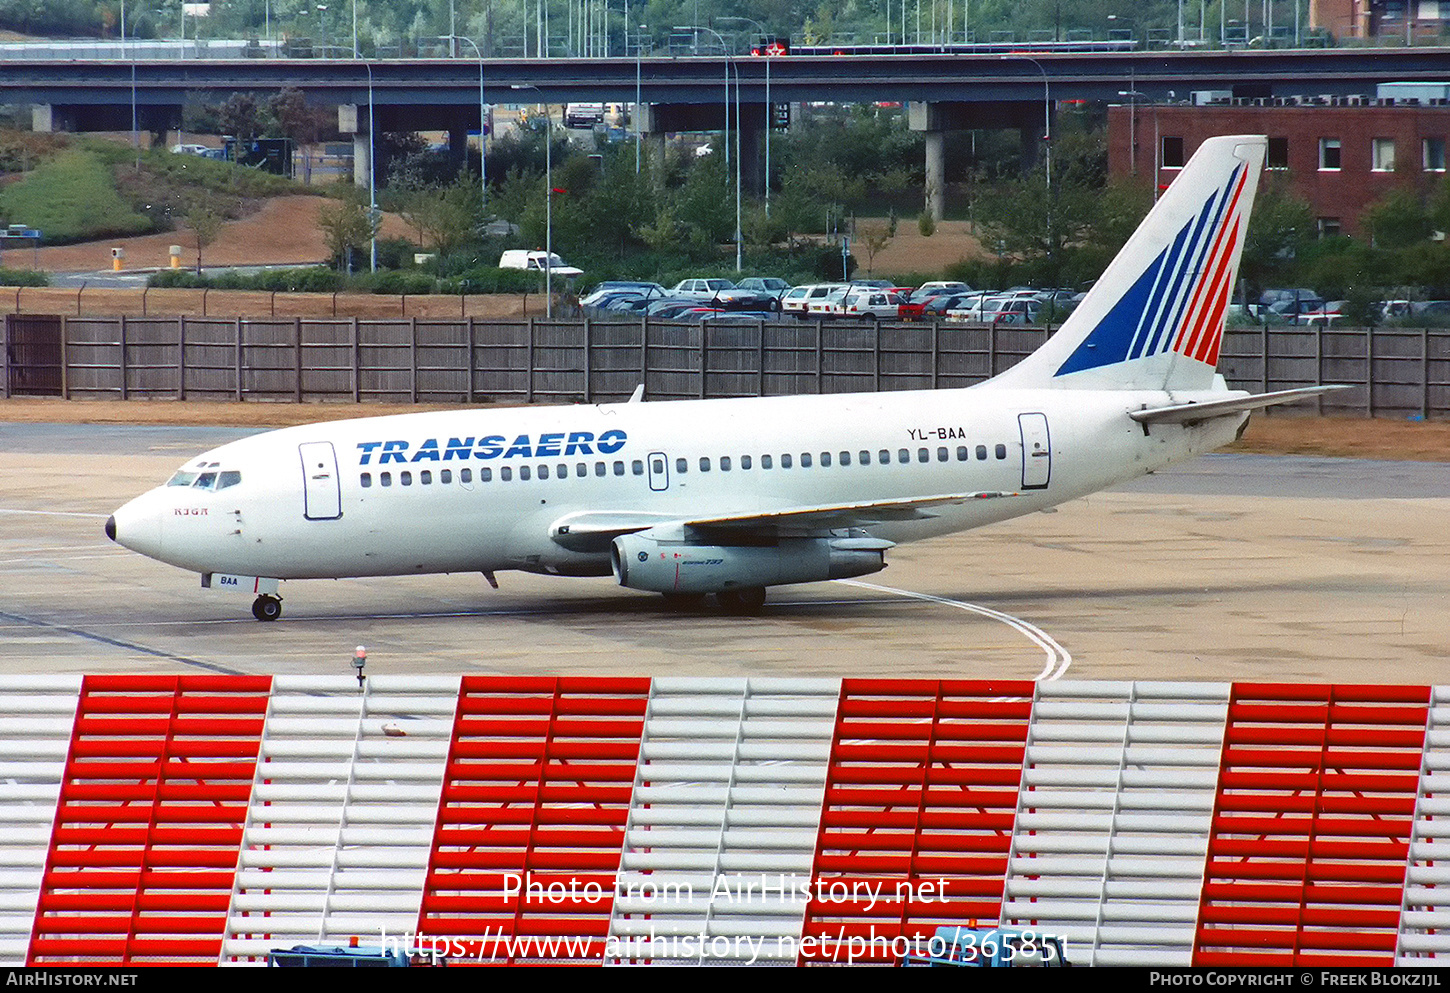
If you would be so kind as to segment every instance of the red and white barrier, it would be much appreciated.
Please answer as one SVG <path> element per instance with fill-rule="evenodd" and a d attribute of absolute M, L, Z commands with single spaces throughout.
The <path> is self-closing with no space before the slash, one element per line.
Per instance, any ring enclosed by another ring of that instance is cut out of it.
<path fill-rule="evenodd" d="M 464 964 L 889 961 L 941 924 L 1015 924 L 1062 936 L 1075 964 L 1255 966 L 1436 964 L 1450 957 L 1447 847 L 1434 826 L 1448 814 L 1450 687 L 773 678 L 457 677 L 263 677 L 148 676 L 0 677 L 0 961 L 10 964 L 260 964 L 270 949 L 303 944 L 390 943 Z"/>

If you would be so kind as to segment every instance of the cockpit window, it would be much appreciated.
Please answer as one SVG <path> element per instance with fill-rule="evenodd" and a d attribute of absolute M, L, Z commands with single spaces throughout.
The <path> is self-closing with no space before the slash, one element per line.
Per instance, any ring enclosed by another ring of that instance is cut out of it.
<path fill-rule="evenodd" d="M 213 471 L 208 471 L 200 474 L 192 486 L 196 488 L 212 488 L 216 480 L 217 473 Z"/>
<path fill-rule="evenodd" d="M 168 482 L 166 486 L 191 486 L 196 477 L 196 473 L 183 470 L 175 473 Z"/>
<path fill-rule="evenodd" d="M 228 488 L 237 485 L 241 482 L 242 477 L 240 471 L 224 471 L 219 473 L 216 488 L 219 490 Z"/>

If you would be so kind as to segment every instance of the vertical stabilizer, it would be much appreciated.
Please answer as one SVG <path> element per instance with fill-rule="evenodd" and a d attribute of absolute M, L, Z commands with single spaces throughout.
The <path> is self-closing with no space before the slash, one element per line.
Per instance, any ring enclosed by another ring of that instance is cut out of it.
<path fill-rule="evenodd" d="M 990 382 L 992 386 L 1109 389 L 1198 390 L 1211 389 L 1225 322 L 1267 143 L 1263 136 L 1222 136 L 1203 143 L 1081 303 L 1046 344 L 1021 363 Z"/>

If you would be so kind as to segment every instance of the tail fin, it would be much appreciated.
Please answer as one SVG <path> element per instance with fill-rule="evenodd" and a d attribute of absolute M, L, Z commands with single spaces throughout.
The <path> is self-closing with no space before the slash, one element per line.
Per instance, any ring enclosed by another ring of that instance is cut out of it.
<path fill-rule="evenodd" d="M 1260 136 L 1223 136 L 1204 142 L 1061 329 L 1031 356 L 993 381 L 993 386 L 1110 389 L 1195 390 L 1212 388 L 1228 305 L 1236 277 L 1267 140 Z"/>

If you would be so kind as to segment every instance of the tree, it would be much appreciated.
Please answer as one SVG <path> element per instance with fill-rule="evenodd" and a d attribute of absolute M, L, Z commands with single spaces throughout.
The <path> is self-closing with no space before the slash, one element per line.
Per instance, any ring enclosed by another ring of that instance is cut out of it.
<path fill-rule="evenodd" d="M 479 189 L 466 173 L 460 173 L 450 185 L 441 189 L 425 189 L 412 191 L 405 195 L 401 207 L 402 216 L 418 231 L 420 244 L 431 248 L 440 255 L 445 255 L 460 247 L 474 230 L 474 222 L 479 206 Z"/>
<path fill-rule="evenodd" d="M 270 99 L 268 107 L 283 135 L 291 139 L 303 154 L 303 183 L 310 185 L 312 160 L 311 149 L 328 127 L 329 115 L 319 107 L 309 106 L 302 91 L 294 87 L 286 87 Z"/>
<path fill-rule="evenodd" d="M 337 199 L 323 205 L 318 211 L 318 223 L 331 253 L 338 262 L 339 269 L 350 268 L 351 254 L 369 243 L 377 232 L 377 221 L 365 201 L 362 191 L 352 186 L 346 186 L 339 191 Z"/>
<path fill-rule="evenodd" d="M 213 243 L 220 232 L 225 219 L 222 215 L 206 197 L 199 197 L 192 200 L 185 215 L 188 226 L 192 229 L 196 245 L 196 273 L 201 276 L 203 248 Z"/>
<path fill-rule="evenodd" d="M 1275 182 L 1272 173 L 1270 183 L 1256 198 L 1241 259 L 1241 273 L 1252 288 L 1261 289 L 1277 281 L 1290 282 L 1298 258 L 1314 239 L 1316 229 L 1313 208 L 1309 203 L 1291 192 L 1286 182 Z"/>

